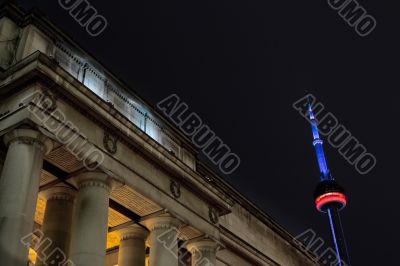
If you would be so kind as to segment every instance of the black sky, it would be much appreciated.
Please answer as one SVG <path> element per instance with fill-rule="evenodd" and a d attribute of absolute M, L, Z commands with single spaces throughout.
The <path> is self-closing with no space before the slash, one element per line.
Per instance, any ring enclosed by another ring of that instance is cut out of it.
<path fill-rule="evenodd" d="M 329 242 L 327 218 L 314 210 L 312 193 L 319 176 L 312 146 L 309 124 L 292 108 L 292 103 L 304 95 L 305 90 L 312 92 L 367 149 L 376 156 L 378 164 L 370 174 L 360 175 L 336 150 L 325 144 L 329 167 L 336 178 L 348 191 L 349 204 L 342 214 L 344 225 L 353 265 L 398 265 L 399 186 L 398 166 L 399 114 L 399 19 L 397 1 L 358 1 L 379 21 L 376 30 L 368 37 L 360 38 L 324 0 L 248 1 L 227 0 L 181 1 L 174 0 L 164 1 L 90 1 L 108 21 L 108 28 L 100 36 L 93 38 L 58 5 L 58 1 L 19 1 L 24 8 L 37 7 L 85 48 L 90 51 L 126 82 L 140 95 L 154 104 L 173 93 L 177 94 L 241 157 L 242 165 L 227 180 L 292 233 L 296 235 L 311 228 Z"/>

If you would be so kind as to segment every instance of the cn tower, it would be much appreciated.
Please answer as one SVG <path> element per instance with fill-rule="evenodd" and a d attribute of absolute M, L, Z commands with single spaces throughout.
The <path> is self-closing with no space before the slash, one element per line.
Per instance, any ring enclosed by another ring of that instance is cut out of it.
<path fill-rule="evenodd" d="M 316 120 L 313 113 L 310 100 L 308 104 L 309 118 L 311 125 L 313 137 L 313 143 L 320 171 L 320 181 L 317 186 L 314 193 L 315 204 L 318 211 L 327 214 L 332 237 L 332 243 L 336 253 L 337 261 L 337 266 L 345 266 L 350 265 L 348 252 L 340 217 L 340 211 L 347 205 L 346 196 L 344 190 L 335 180 L 329 170 L 326 161 L 323 149 L 323 142 L 319 135 L 319 133 Z"/>

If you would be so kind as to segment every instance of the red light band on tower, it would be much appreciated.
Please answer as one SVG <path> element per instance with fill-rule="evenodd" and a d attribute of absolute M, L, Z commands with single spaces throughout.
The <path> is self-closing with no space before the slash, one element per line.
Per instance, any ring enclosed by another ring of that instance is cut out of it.
<path fill-rule="evenodd" d="M 319 211 L 323 211 L 323 206 L 329 203 L 333 203 L 332 202 L 336 203 L 340 203 L 342 206 L 341 208 L 345 207 L 347 203 L 346 198 L 346 197 L 343 193 L 337 192 L 328 192 L 330 193 L 326 193 L 318 197 L 315 201 L 316 207 Z"/>

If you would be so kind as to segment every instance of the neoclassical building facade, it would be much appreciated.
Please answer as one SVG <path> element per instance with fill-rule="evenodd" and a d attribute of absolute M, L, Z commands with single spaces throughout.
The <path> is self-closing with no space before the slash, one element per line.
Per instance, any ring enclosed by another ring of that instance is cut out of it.
<path fill-rule="evenodd" d="M 197 159 L 197 150 L 190 140 L 168 121 L 153 107 L 135 93 L 92 56 L 40 14 L 34 11 L 27 12 L 11 3 L 2 7 L 0 15 L 0 153 L 0 265 L 9 266 L 44 265 L 87 266 L 182 266 L 186 265 L 207 266 L 247 266 L 264 265 L 301 266 L 316 265 L 314 255 L 298 247 L 290 234 L 228 184 L 205 164 Z"/>

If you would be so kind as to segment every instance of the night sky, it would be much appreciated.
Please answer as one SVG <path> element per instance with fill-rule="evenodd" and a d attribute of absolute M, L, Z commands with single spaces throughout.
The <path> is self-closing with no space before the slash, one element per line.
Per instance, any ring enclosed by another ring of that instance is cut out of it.
<path fill-rule="evenodd" d="M 320 177 L 312 145 L 310 126 L 292 107 L 293 102 L 305 95 L 305 89 L 314 94 L 339 120 L 377 159 L 377 166 L 368 175 L 360 175 L 339 153 L 326 142 L 324 146 L 330 170 L 347 191 L 349 204 L 342 214 L 352 265 L 400 265 L 397 258 L 399 243 L 399 178 L 397 170 L 399 155 L 399 97 L 399 16 L 395 1 L 382 1 L 360 0 L 361 5 L 379 22 L 372 35 L 362 38 L 323 0 L 301 1 L 296 0 L 264 1 L 211 0 L 197 1 L 122 1 L 90 1 L 108 21 L 108 28 L 99 37 L 92 37 L 55 1 L 19 1 L 24 8 L 37 7 L 81 45 L 91 52 L 142 97 L 155 104 L 174 92 L 194 110 L 243 161 L 237 171 L 224 178 L 295 236 L 311 227 L 329 243 L 328 218 L 314 209 L 312 193 Z"/>

